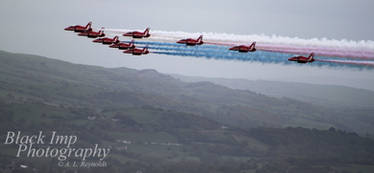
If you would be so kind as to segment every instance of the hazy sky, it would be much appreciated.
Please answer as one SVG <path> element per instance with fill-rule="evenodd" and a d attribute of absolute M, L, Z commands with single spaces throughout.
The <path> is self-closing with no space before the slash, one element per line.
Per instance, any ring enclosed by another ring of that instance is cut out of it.
<path fill-rule="evenodd" d="M 246 62 L 217 60 L 208 60 L 201 58 L 152 55 L 134 57 L 98 44 L 92 44 L 91 40 L 63 30 L 67 25 L 85 24 L 89 21 L 93 21 L 93 27 L 122 28 L 144 28 L 149 26 L 153 29 L 158 30 L 196 32 L 221 32 L 239 34 L 256 34 L 277 35 L 306 38 L 324 37 L 334 39 L 363 40 L 374 40 L 374 25 L 372 21 L 374 17 L 374 1 L 370 0 L 262 0 L 223 1 L 217 0 L 211 1 L 191 0 L 187 1 L 167 0 L 157 1 L 135 0 L 31 0 L 0 0 L 0 19 L 1 23 L 0 42 L 0 49 L 13 52 L 29 53 L 46 56 L 75 63 L 95 65 L 109 67 L 126 67 L 138 69 L 155 69 L 160 72 L 199 76 L 212 77 L 238 78 L 306 82 L 322 84 L 334 84 L 358 87 L 374 90 L 374 70 L 363 70 L 340 68 L 314 67 L 307 67 L 300 65 L 263 64 Z"/>

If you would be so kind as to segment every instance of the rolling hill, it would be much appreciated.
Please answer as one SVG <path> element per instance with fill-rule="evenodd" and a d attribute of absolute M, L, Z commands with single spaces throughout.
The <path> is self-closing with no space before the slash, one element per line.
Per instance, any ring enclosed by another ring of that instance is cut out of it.
<path fill-rule="evenodd" d="M 75 64 L 33 55 L 17 54 L 0 51 L 0 128 L 1 136 L 0 140 L 4 141 L 6 132 L 10 130 L 19 130 L 31 134 L 41 130 L 49 132 L 53 130 L 78 135 L 80 139 L 79 146 L 89 146 L 95 143 L 112 147 L 112 153 L 108 159 L 109 167 L 95 169 L 81 168 L 78 172 L 174 172 L 281 172 L 286 170 L 293 172 L 312 171 L 316 172 L 360 170 L 367 172 L 374 170 L 374 140 L 363 137 L 354 132 L 372 131 L 371 118 L 363 119 L 356 119 L 352 116 L 344 117 L 336 110 L 287 98 L 275 98 L 249 91 L 232 89 L 208 82 L 189 83 L 178 80 L 169 75 L 161 74 L 153 70 L 137 70 L 125 68 L 107 68 Z M 0 143 L 0 172 L 73 172 L 77 169 L 66 169 L 56 166 L 57 161 L 53 159 L 15 158 L 16 147 Z M 20 164 L 27 165 L 30 169 L 19 168 Z"/>

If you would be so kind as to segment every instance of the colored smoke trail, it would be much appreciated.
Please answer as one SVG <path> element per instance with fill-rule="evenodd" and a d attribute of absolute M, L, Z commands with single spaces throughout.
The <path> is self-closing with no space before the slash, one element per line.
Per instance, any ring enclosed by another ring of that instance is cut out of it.
<path fill-rule="evenodd" d="M 191 46 L 182 45 L 184 44 L 173 43 L 169 43 L 144 41 L 135 41 L 136 44 L 152 45 L 163 46 L 165 47 L 159 47 L 158 50 L 180 50 L 176 48 L 183 48 L 198 49 L 200 50 L 205 49 L 211 49 L 211 51 L 218 51 L 215 49 L 220 49 L 224 51 L 230 51 L 227 49 L 231 48 L 226 46 L 210 45 Z M 289 52 L 284 52 L 288 57 L 293 56 L 293 55 L 289 53 L 297 54 L 301 52 L 294 51 L 291 51 Z M 278 52 L 282 52 L 281 50 L 279 51 L 270 51 L 275 53 Z M 337 55 L 332 58 L 339 58 L 339 56 Z M 126 42 L 130 42 L 128 41 L 123 41 Z M 175 47 L 175 48 L 171 48 L 171 47 Z M 260 49 L 256 48 L 259 50 L 262 50 Z"/>
<path fill-rule="evenodd" d="M 208 44 L 230 46 L 245 44 L 249 44 L 256 40 L 257 44 L 257 49 L 259 50 L 297 54 L 308 54 L 312 52 L 319 56 L 342 57 L 354 59 L 359 59 L 374 60 L 374 41 L 366 41 L 332 40 L 324 38 L 320 39 L 306 39 L 285 37 L 272 35 L 273 36 L 259 35 L 240 35 L 221 33 L 191 33 L 178 31 L 176 32 L 151 30 L 151 36 L 148 40 L 168 42 L 174 42 L 180 39 L 187 38 L 196 38 L 200 35 L 204 35 L 204 41 Z M 114 29 L 106 29 L 106 31 L 118 34 L 130 31 L 132 30 Z"/>
<path fill-rule="evenodd" d="M 155 42 L 141 42 L 144 46 L 141 47 L 147 47 L 151 50 L 151 53 L 167 55 L 178 56 L 201 57 L 209 59 L 234 60 L 244 61 L 251 62 L 270 63 L 285 64 L 298 64 L 287 60 L 293 55 L 288 54 L 273 52 L 259 51 L 248 53 L 242 53 L 228 50 L 227 47 L 220 47 L 223 49 L 211 49 L 208 47 L 192 46 L 183 46 L 185 45 L 176 46 L 174 43 L 165 45 L 166 44 Z M 338 59 L 323 59 L 327 57 L 318 57 L 315 62 L 311 63 L 303 64 L 302 65 L 338 67 L 349 67 L 360 68 L 364 67 L 369 68 L 374 68 L 374 61 L 358 61 Z"/>
<path fill-rule="evenodd" d="M 374 46 L 372 41 L 362 41 L 358 42 L 341 40 L 343 41 L 322 39 L 322 42 L 326 42 L 329 44 L 323 43 L 317 39 L 306 40 L 290 38 L 282 37 L 285 41 L 281 44 L 277 44 L 255 41 L 257 42 L 256 47 L 258 51 L 254 53 L 241 53 L 229 51 L 230 46 L 239 45 L 244 38 L 239 39 L 235 38 L 235 35 L 230 34 L 231 40 L 222 42 L 223 39 L 216 39 L 223 34 L 210 35 L 210 38 L 206 39 L 209 34 L 203 33 L 205 44 L 198 46 L 188 46 L 175 43 L 178 40 L 184 38 L 191 37 L 195 38 L 197 36 L 191 36 L 200 34 L 182 32 L 182 33 L 159 31 L 153 31 L 150 38 L 143 39 L 140 41 L 135 41 L 135 44 L 146 45 L 144 46 L 157 51 L 151 51 L 152 53 L 168 55 L 183 56 L 200 57 L 231 60 L 252 61 L 266 63 L 296 64 L 297 63 L 288 61 L 288 58 L 294 56 L 290 54 L 307 54 L 314 52 L 318 57 L 314 63 L 307 63 L 307 65 L 314 65 L 321 66 L 325 65 L 335 67 L 343 66 L 362 67 L 368 67 L 372 68 L 374 61 L 348 60 L 346 59 L 357 59 L 374 60 L 374 51 L 369 49 Z M 122 33 L 130 30 L 117 31 L 113 30 L 108 30 L 115 33 Z M 305 41 L 303 44 L 297 45 L 300 40 Z M 340 60 L 330 59 L 325 59 L 329 56 Z M 309 44 L 314 42 L 313 41 L 321 44 Z M 289 45 L 283 43 L 293 43 Z M 243 44 L 249 45 L 248 42 Z M 250 36 L 242 36 L 246 38 Z M 122 41 L 126 43 L 130 41 Z M 328 47 L 320 47 L 324 45 Z M 211 42 L 215 40 L 217 42 Z"/>

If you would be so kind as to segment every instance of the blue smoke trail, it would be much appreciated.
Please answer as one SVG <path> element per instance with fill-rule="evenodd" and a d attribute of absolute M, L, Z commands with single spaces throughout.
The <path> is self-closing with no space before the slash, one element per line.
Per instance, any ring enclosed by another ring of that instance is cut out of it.
<path fill-rule="evenodd" d="M 270 63 L 277 64 L 298 64 L 297 62 L 293 62 L 286 60 L 280 58 L 276 56 L 266 57 L 265 58 L 256 56 L 252 57 L 246 57 L 234 55 L 216 54 L 212 54 L 201 52 L 179 52 L 173 51 L 169 52 L 161 51 L 154 51 L 151 53 L 159 54 L 177 56 L 183 56 L 196 57 L 200 58 L 201 57 L 209 59 L 213 59 L 234 60 L 244 61 L 251 62 Z M 371 66 L 366 66 L 354 64 L 339 64 L 332 62 L 321 62 L 317 60 L 312 63 L 301 64 L 307 66 L 316 66 L 323 67 L 321 66 L 336 67 L 348 67 L 362 69 L 373 69 L 373 67 Z"/>

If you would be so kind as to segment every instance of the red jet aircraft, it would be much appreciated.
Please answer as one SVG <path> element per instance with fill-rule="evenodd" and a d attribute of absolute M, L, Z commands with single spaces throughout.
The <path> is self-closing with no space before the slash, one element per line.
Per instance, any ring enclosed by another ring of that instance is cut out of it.
<path fill-rule="evenodd" d="M 255 46 L 256 42 L 253 42 L 251 45 L 247 46 L 245 45 L 235 46 L 229 49 L 230 50 L 242 52 L 252 52 L 256 51 L 256 50 Z"/>
<path fill-rule="evenodd" d="M 310 63 L 314 61 L 315 60 L 314 57 L 314 53 L 312 53 L 308 56 L 310 57 L 298 56 L 292 57 L 287 60 L 292 61 L 297 61 L 299 63 Z"/>
<path fill-rule="evenodd" d="M 126 53 L 134 55 L 138 55 L 147 54 L 149 53 L 148 48 L 144 47 L 146 48 L 141 49 L 133 48 L 125 51 L 122 53 Z"/>
<path fill-rule="evenodd" d="M 64 29 L 64 30 L 68 31 L 81 32 L 87 32 L 92 30 L 91 26 L 92 24 L 92 22 L 90 22 L 85 26 L 78 25 L 72 26 L 70 26 Z"/>
<path fill-rule="evenodd" d="M 203 43 L 202 38 L 204 37 L 201 35 L 197 38 L 199 39 L 191 39 L 193 38 L 183 39 L 176 42 L 180 44 L 185 44 L 189 46 L 202 45 Z"/>
<path fill-rule="evenodd" d="M 116 44 L 120 42 L 119 39 L 119 38 L 120 37 L 116 36 L 113 38 L 104 37 L 106 38 L 100 38 L 93 40 L 93 42 L 107 44 L 112 44 L 112 43 Z"/>
<path fill-rule="evenodd" d="M 149 28 L 146 28 L 144 32 L 135 31 L 131 32 L 126 32 L 128 33 L 123 34 L 123 36 L 129 36 L 135 38 L 143 38 L 143 37 L 145 38 L 150 36 L 149 32 Z"/>
<path fill-rule="evenodd" d="M 105 35 L 103 30 L 99 30 L 98 32 L 92 31 L 79 33 L 78 35 L 81 36 L 86 36 L 91 38 L 104 37 Z"/>
<path fill-rule="evenodd" d="M 118 43 L 110 45 L 109 47 L 113 48 L 124 49 L 131 49 L 135 48 L 134 41 L 133 39 L 130 43 Z"/>

